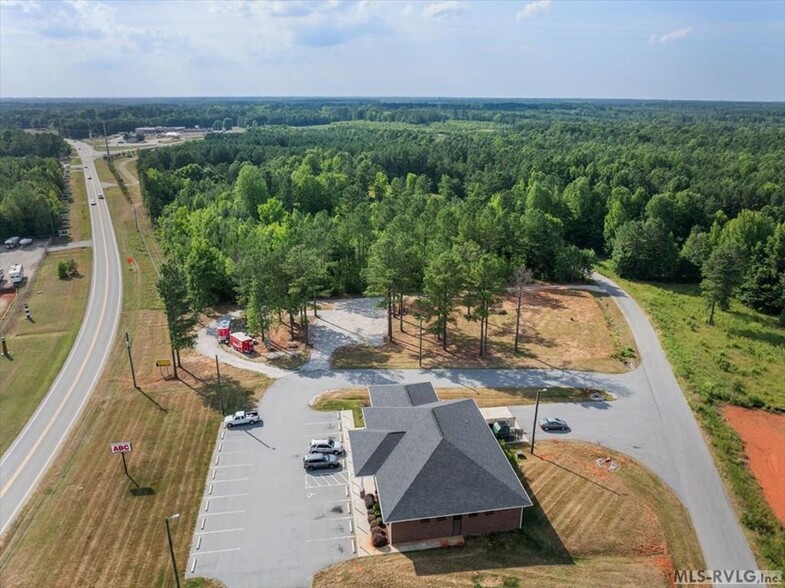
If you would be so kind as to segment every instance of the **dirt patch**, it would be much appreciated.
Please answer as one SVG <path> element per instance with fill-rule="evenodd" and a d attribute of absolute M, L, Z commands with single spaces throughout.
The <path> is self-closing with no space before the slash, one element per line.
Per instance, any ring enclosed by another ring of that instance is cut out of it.
<path fill-rule="evenodd" d="M 0 321 L 4 318 L 5 314 L 13 301 L 15 297 L 15 292 L 11 291 L 12 292 L 6 292 L 0 293 Z"/>
<path fill-rule="evenodd" d="M 749 467 L 762 488 L 765 497 L 778 519 L 785 525 L 785 467 L 785 414 L 777 414 L 731 406 L 727 406 L 723 408 L 723 416 L 741 436 L 749 463 Z"/>
<path fill-rule="evenodd" d="M 514 348 L 516 324 L 516 301 L 511 295 L 494 307 L 489 319 L 488 350 L 483 357 L 479 357 L 479 323 L 467 320 L 465 306 L 457 309 L 448 328 L 446 350 L 436 333 L 432 332 L 432 322 L 423 322 L 422 355 L 422 368 L 510 368 L 514 367 L 570 369 L 611 373 L 621 373 L 635 366 L 637 353 L 626 323 L 613 312 L 613 303 L 584 290 L 560 288 L 532 290 L 525 295 L 520 324 L 520 345 L 517 353 Z M 380 346 L 350 345 L 337 349 L 333 356 L 333 368 L 415 368 L 419 366 L 420 327 L 410 310 L 415 299 L 406 297 L 403 318 L 399 314 L 393 321 L 393 341 Z"/>

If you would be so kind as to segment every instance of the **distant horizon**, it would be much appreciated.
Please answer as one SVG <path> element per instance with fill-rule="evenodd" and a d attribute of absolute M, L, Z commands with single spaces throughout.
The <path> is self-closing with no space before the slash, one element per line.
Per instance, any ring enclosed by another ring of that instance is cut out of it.
<path fill-rule="evenodd" d="M 453 101 L 481 101 L 499 103 L 508 102 L 512 103 L 521 102 L 620 102 L 643 103 L 696 103 L 739 104 L 785 104 L 785 99 L 756 100 L 691 99 L 609 97 L 605 98 L 581 97 L 513 97 L 491 96 L 431 96 L 403 95 L 397 96 L 349 95 L 199 95 L 141 95 L 137 96 L 76 96 L 72 97 L 62 96 L 0 96 L 0 102 L 75 102 L 102 101 L 207 100 L 280 101 L 293 100 L 308 101 L 329 100 L 342 101 L 346 100 L 392 102 L 420 101 L 424 102 Z"/>

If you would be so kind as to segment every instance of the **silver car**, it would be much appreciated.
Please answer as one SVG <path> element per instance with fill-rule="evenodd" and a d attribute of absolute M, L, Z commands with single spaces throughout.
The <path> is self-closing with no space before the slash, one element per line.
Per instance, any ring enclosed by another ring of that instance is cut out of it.
<path fill-rule="evenodd" d="M 310 444 L 309 453 L 322 453 L 338 455 L 342 453 L 344 449 L 342 443 L 329 439 L 313 439 Z"/>
<path fill-rule="evenodd" d="M 339 464 L 337 457 L 331 454 L 317 453 L 310 453 L 303 458 L 303 467 L 309 471 L 316 469 L 335 469 Z"/>

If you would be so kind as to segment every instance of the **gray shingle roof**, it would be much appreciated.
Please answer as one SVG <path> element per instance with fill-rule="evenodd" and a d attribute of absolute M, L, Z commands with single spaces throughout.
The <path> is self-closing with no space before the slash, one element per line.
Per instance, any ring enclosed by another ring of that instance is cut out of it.
<path fill-rule="evenodd" d="M 417 406 L 438 401 L 438 398 L 432 385 L 428 382 L 422 383 L 405 385 L 399 384 L 370 386 L 369 390 L 371 398 L 371 402 L 374 407 L 392 407 Z"/>
<path fill-rule="evenodd" d="M 430 395 L 436 396 L 431 385 L 418 385 L 413 394 L 404 387 L 379 386 L 370 388 L 372 406 L 363 410 L 367 428 L 349 431 L 356 476 L 374 475 L 384 520 L 391 522 L 528 506 L 532 503 L 473 400 L 437 401 L 415 404 Z"/>

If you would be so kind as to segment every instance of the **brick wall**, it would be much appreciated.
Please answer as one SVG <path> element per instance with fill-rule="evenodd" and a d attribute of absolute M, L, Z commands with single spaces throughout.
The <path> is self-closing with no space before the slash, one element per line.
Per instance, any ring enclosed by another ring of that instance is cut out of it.
<path fill-rule="evenodd" d="M 453 528 L 453 516 L 394 523 L 388 525 L 388 531 L 391 543 L 396 544 L 413 541 L 419 541 L 451 536 Z M 495 511 L 491 514 L 479 513 L 475 516 L 463 514 L 461 527 L 463 536 L 476 535 L 493 532 L 513 530 L 519 528 L 521 512 L 521 508 L 514 508 L 505 510 Z"/>
<path fill-rule="evenodd" d="M 464 515 L 462 523 L 463 533 L 464 536 L 484 534 L 491 532 L 505 531 L 518 529 L 520 525 L 521 508 L 516 508 L 507 510 L 493 511 L 490 513 L 479 513 L 475 516 L 469 515 Z"/>

